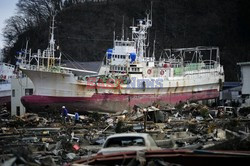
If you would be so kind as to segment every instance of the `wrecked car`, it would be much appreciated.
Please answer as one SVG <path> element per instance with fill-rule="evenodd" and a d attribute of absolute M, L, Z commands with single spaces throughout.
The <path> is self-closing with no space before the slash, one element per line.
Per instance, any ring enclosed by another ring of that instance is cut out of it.
<path fill-rule="evenodd" d="M 154 140 L 149 134 L 145 133 L 123 133 L 119 134 L 115 134 L 108 137 L 107 138 L 102 147 L 101 150 L 99 150 L 97 154 L 107 154 L 119 152 L 133 151 L 150 150 L 155 150 L 160 149 L 157 145 Z"/>

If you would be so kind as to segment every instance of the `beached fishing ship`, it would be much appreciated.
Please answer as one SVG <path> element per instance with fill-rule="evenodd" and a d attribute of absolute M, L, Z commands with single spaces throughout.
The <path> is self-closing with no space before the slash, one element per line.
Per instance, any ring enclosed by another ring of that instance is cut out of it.
<path fill-rule="evenodd" d="M 11 99 L 11 78 L 16 75 L 14 74 L 15 66 L 7 63 L 0 62 L 0 106 L 6 105 L 10 105 Z"/>
<path fill-rule="evenodd" d="M 51 26 L 51 37 L 48 49 L 42 52 L 38 51 L 35 55 L 30 53 L 29 60 L 29 65 L 24 65 L 19 68 L 31 79 L 35 87 L 34 95 L 29 96 L 24 96 L 21 100 L 24 106 L 33 111 L 44 109 L 59 109 L 63 104 L 71 111 L 86 111 L 115 112 L 125 110 L 129 110 L 135 105 L 144 106 L 148 106 L 154 103 L 162 105 L 171 104 L 175 104 L 180 102 L 210 99 L 218 98 L 220 87 L 224 81 L 224 72 L 219 60 L 219 49 L 216 47 L 200 47 L 172 49 L 165 49 L 157 62 L 153 51 L 149 56 L 147 37 L 148 29 L 153 25 L 149 13 L 146 18 L 139 21 L 137 26 L 132 26 L 132 35 L 131 39 L 124 39 L 124 35 L 119 39 L 114 39 L 114 45 L 112 49 L 108 49 L 106 53 L 105 58 L 98 74 L 97 73 L 81 69 L 82 75 L 75 75 L 71 72 L 78 69 L 61 67 L 61 55 L 55 56 L 54 25 Z M 31 65 L 31 60 L 36 61 L 37 65 Z"/>

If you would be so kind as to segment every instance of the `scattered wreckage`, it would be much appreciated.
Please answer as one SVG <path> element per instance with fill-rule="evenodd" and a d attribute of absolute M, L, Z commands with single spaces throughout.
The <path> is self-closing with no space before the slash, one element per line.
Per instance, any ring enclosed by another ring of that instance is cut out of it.
<path fill-rule="evenodd" d="M 181 103 L 174 107 L 169 106 L 163 107 L 156 105 L 146 108 L 134 107 L 133 111 L 124 111 L 114 114 L 103 114 L 91 113 L 80 116 L 80 122 L 76 124 L 71 119 L 74 117 L 71 114 L 65 124 L 59 114 L 49 115 L 43 114 L 39 115 L 30 113 L 22 116 L 10 116 L 5 110 L 0 113 L 0 152 L 1 165 L 63 165 L 67 164 L 76 165 L 124 165 L 128 164 L 137 165 L 168 165 L 195 165 L 206 164 L 220 165 L 226 161 L 235 162 L 249 162 L 250 158 L 250 134 L 249 130 L 250 122 L 250 117 L 247 109 L 239 111 L 229 107 L 223 107 L 213 108 L 205 105 L 193 103 L 187 104 Z M 147 140 L 138 139 L 133 141 L 124 140 L 123 144 L 136 143 L 128 149 L 125 147 L 113 147 L 108 152 L 107 143 L 110 138 L 114 138 L 118 136 L 122 136 L 121 142 L 125 136 L 132 135 L 142 138 L 145 134 L 142 133 L 147 133 L 154 139 L 156 143 L 161 149 L 155 148 L 145 148 Z M 116 133 L 129 133 L 123 134 L 116 135 Z M 141 147 L 143 151 L 139 150 Z"/>

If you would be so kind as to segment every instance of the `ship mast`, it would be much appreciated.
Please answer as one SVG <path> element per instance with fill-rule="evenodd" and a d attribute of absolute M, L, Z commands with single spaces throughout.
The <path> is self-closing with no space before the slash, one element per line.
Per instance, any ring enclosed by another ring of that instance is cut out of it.
<path fill-rule="evenodd" d="M 134 26 L 130 27 L 132 30 L 132 40 L 134 40 L 136 44 L 136 51 L 137 57 L 138 55 L 137 61 L 143 61 L 144 57 L 146 57 L 146 50 L 147 46 L 146 42 L 147 38 L 147 31 L 152 25 L 152 21 L 149 15 L 151 14 L 147 14 L 147 18 L 139 21 L 138 29 L 137 31 L 137 27 Z"/>
<path fill-rule="evenodd" d="M 50 39 L 49 43 L 48 56 L 48 68 L 49 68 L 55 65 L 55 52 L 54 54 L 55 50 L 55 45 L 54 32 L 55 26 L 54 28 L 55 16 L 53 16 L 52 19 L 52 26 L 49 28 L 51 28 Z"/>
<path fill-rule="evenodd" d="M 123 19 L 122 30 L 122 39 L 124 42 L 124 17 L 123 15 Z"/>

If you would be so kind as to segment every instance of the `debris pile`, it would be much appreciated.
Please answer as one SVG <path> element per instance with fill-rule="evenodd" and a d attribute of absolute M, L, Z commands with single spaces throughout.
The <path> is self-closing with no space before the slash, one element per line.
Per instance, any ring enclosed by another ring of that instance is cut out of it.
<path fill-rule="evenodd" d="M 250 117 L 247 110 L 238 111 L 231 107 L 221 107 L 213 108 L 205 105 L 194 103 L 181 103 L 173 107 L 168 105 L 164 107 L 156 105 L 144 108 L 136 106 L 130 111 L 125 110 L 115 114 L 108 114 L 88 113 L 79 116 L 77 123 L 73 120 L 75 115 L 69 113 L 66 120 L 62 118 L 59 114 L 51 115 L 39 115 L 32 113 L 28 113 L 20 117 L 16 116 L 11 117 L 7 112 L 0 112 L 0 139 L 1 163 L 7 165 L 19 164 L 26 165 L 61 165 L 71 163 L 77 160 L 90 157 L 96 153 L 101 147 L 107 136 L 117 133 L 128 132 L 147 132 L 153 137 L 158 145 L 163 148 L 178 150 L 184 149 L 195 150 L 207 149 L 214 150 L 240 150 L 249 151 L 250 147 L 250 134 L 249 129 L 250 121 Z"/>
<path fill-rule="evenodd" d="M 91 116 L 83 118 L 82 119 L 81 123 L 76 124 L 69 118 L 66 124 L 62 122 L 61 118 L 49 118 L 52 116 L 42 117 L 33 113 L 29 113 L 19 117 L 15 116 L 7 119 L 1 119 L 0 132 L 0 142 L 1 160 L 2 164 L 9 165 L 19 164 L 22 165 L 62 165 L 78 159 L 82 156 L 89 155 L 97 152 L 100 147 L 89 147 L 90 144 L 94 144 L 94 137 L 100 133 L 98 126 L 101 124 L 96 124 L 95 119 Z M 96 123 L 101 123 L 101 120 Z"/>
<path fill-rule="evenodd" d="M 240 114 L 234 107 L 220 106 L 214 109 L 205 105 L 194 103 L 180 103 L 174 107 L 168 106 L 163 108 L 156 105 L 145 108 L 140 108 L 139 106 L 135 106 L 132 112 L 124 111 L 116 115 L 118 122 L 116 126 L 120 129 L 115 132 L 146 132 L 151 134 L 159 146 L 163 148 L 179 149 L 217 149 L 215 147 L 221 147 L 216 150 L 228 149 L 228 146 L 223 147 L 218 145 L 228 143 L 232 140 L 241 139 L 235 147 L 231 146 L 231 150 L 250 150 L 250 148 L 240 144 L 240 142 L 248 142 L 249 131 L 250 117 Z"/>

